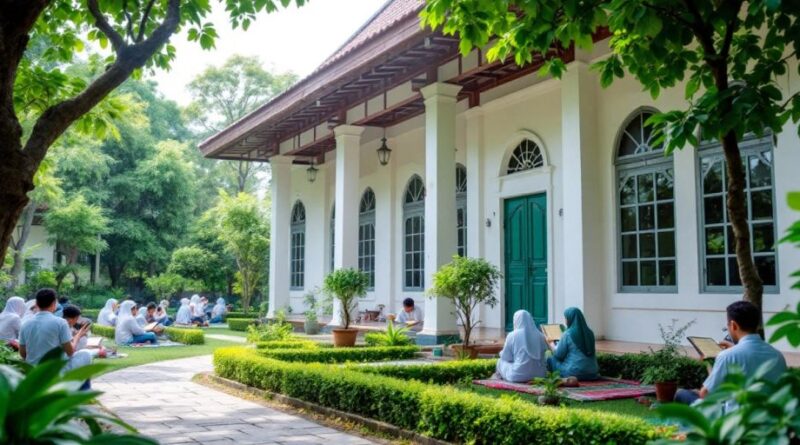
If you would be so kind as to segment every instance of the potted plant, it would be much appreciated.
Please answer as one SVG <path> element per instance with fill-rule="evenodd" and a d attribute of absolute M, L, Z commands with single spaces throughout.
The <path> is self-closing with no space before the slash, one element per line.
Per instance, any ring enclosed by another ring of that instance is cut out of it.
<path fill-rule="evenodd" d="M 493 308 L 498 302 L 495 292 L 501 274 L 495 266 L 483 259 L 454 256 L 453 261 L 441 267 L 433 276 L 433 285 L 428 292 L 430 296 L 450 300 L 454 305 L 457 317 L 464 329 L 463 344 L 450 345 L 460 357 L 467 354 L 472 358 L 477 357 L 478 351 L 471 346 L 470 342 L 472 330 L 482 322 L 475 319 L 475 312 L 479 304 L 485 304 Z"/>
<path fill-rule="evenodd" d="M 317 335 L 320 331 L 320 327 L 318 322 L 317 305 L 317 299 L 314 292 L 308 292 L 304 298 L 304 302 L 307 307 L 307 309 L 304 314 L 305 315 L 304 324 L 304 332 L 309 335 Z"/>
<path fill-rule="evenodd" d="M 688 328 L 694 324 L 694 320 L 680 327 L 676 325 L 678 319 L 673 319 L 670 325 L 666 326 L 659 325 L 660 334 L 664 343 L 663 347 L 657 351 L 651 348 L 649 364 L 643 374 L 643 382 L 655 384 L 656 398 L 659 402 L 672 402 L 678 387 L 679 373 L 677 365 L 678 358 L 685 354 L 681 346 L 682 341 Z"/>
<path fill-rule="evenodd" d="M 535 379 L 534 384 L 543 386 L 543 393 L 537 398 L 537 402 L 542 405 L 549 405 L 554 406 L 559 404 L 561 400 L 561 395 L 558 389 L 562 385 L 562 380 L 559 371 L 549 372 L 545 378 Z"/>
<path fill-rule="evenodd" d="M 342 308 L 342 316 L 344 324 L 343 328 L 336 329 L 332 329 L 334 346 L 338 347 L 349 346 L 354 346 L 358 330 L 349 328 L 353 318 L 353 314 L 356 309 L 357 303 L 357 298 L 365 296 L 369 282 L 368 276 L 364 273 L 356 269 L 350 268 L 344 268 L 330 273 L 324 280 L 324 290 L 326 294 L 340 301 Z"/>

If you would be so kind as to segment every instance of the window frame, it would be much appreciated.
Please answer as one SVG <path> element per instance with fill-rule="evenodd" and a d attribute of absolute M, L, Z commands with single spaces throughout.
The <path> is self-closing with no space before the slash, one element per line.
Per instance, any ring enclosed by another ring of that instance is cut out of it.
<path fill-rule="evenodd" d="M 301 200 L 297 200 L 292 208 L 290 223 L 290 265 L 289 290 L 304 290 L 305 286 L 305 263 L 306 221 L 307 221 L 305 207 Z M 297 221 L 295 215 L 298 210 L 302 210 L 302 220 Z"/>
<path fill-rule="evenodd" d="M 463 257 L 467 257 L 468 239 L 467 202 L 467 168 L 463 165 L 457 162 L 456 167 L 456 216 L 457 254 Z M 462 211 L 462 223 L 459 225 L 458 213 Z M 463 188 L 460 180 L 459 174 L 463 174 Z M 463 243 L 459 243 L 459 238 L 463 239 Z"/>
<path fill-rule="evenodd" d="M 403 291 L 415 292 L 424 291 L 425 283 L 425 208 L 426 190 L 424 182 L 420 176 L 415 174 L 408 181 L 403 195 L 401 237 L 403 244 L 402 250 L 403 254 L 402 285 Z M 422 185 L 422 191 L 420 199 L 412 202 L 407 202 L 407 197 L 410 192 L 410 188 L 413 182 L 418 180 Z M 419 218 L 421 230 L 417 233 L 409 233 L 406 228 L 410 220 Z M 409 251 L 407 248 L 407 239 L 410 237 L 419 237 L 420 245 L 420 250 L 415 250 Z M 409 268 L 408 259 L 408 255 L 420 254 L 420 263 L 418 267 Z M 420 275 L 419 286 L 410 285 L 406 277 L 410 271 L 412 274 L 419 273 Z"/>
<path fill-rule="evenodd" d="M 374 291 L 375 287 L 375 248 L 376 228 L 375 224 L 376 198 L 373 190 L 368 187 L 362 195 L 359 207 L 358 259 L 358 268 L 369 277 L 368 291 Z M 371 232 L 371 237 L 366 237 L 366 232 Z M 368 195 L 371 196 L 371 201 L 367 201 Z M 365 202 L 367 206 L 365 209 Z"/>
<path fill-rule="evenodd" d="M 741 294 L 744 286 L 738 285 L 710 286 L 707 282 L 707 259 L 706 246 L 705 199 L 706 195 L 703 188 L 704 173 L 702 164 L 704 159 L 709 158 L 722 159 L 724 167 L 725 161 L 721 146 L 718 141 L 708 141 L 702 143 L 696 151 L 695 159 L 696 167 L 696 184 L 698 255 L 699 265 L 698 269 L 700 293 L 707 294 Z M 772 254 L 775 260 L 775 285 L 763 285 L 763 293 L 768 294 L 780 294 L 780 267 L 778 247 L 779 240 L 777 224 L 776 187 L 774 166 L 775 162 L 775 147 L 772 134 L 767 132 L 761 137 L 750 134 L 746 135 L 739 143 L 739 149 L 744 161 L 753 154 L 763 152 L 768 149 L 772 157 L 770 184 L 772 205 L 772 218 L 768 220 L 759 220 L 758 223 L 771 222 L 773 229 L 774 250 Z M 722 193 L 724 205 L 723 210 L 723 227 L 725 227 L 725 244 L 722 256 L 726 262 L 726 282 L 730 281 L 729 270 L 727 262 L 730 258 L 736 258 L 735 252 L 728 254 L 727 229 L 729 223 L 727 211 L 727 183 L 726 181 Z M 748 221 L 750 232 L 751 251 L 754 257 L 767 255 L 757 255 L 753 248 L 754 239 L 753 232 L 751 186 L 750 188 L 750 169 L 746 167 L 745 172 Z M 723 170 L 723 176 L 728 174 Z"/>

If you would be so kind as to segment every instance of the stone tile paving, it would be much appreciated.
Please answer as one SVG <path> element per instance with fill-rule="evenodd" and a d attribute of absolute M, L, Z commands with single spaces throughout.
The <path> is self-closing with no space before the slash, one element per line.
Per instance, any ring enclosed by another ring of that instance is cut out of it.
<path fill-rule="evenodd" d="M 138 429 L 143 434 L 153 438 L 164 444 L 186 444 L 219 445 L 231 444 L 254 445 L 328 445 L 332 444 L 355 445 L 368 445 L 376 442 L 327 427 L 301 417 L 263 406 L 198 384 L 190 381 L 196 373 L 212 371 L 211 355 L 161 362 L 125 369 L 107 374 L 93 382 L 93 388 L 105 392 L 99 399 L 104 406 Z"/>

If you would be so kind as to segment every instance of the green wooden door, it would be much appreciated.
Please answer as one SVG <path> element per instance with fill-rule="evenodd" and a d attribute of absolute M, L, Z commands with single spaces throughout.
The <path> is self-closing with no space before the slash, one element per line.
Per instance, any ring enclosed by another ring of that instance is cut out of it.
<path fill-rule="evenodd" d="M 513 315 L 519 308 L 529 311 L 537 323 L 547 323 L 547 275 L 548 271 L 547 256 L 546 194 L 537 194 L 523 197 L 508 199 L 504 202 L 505 270 L 506 331 L 513 330 Z"/>

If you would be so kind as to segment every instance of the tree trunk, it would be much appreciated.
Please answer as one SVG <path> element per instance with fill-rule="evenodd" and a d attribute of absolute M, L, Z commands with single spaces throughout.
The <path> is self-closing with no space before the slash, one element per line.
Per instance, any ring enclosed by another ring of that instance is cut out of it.
<path fill-rule="evenodd" d="M 31 167 L 26 156 L 18 148 L 10 148 L 0 149 L 0 191 L 0 227 L 2 227 L 2 234 L 0 234 L 0 260 L 4 257 L 11 242 L 12 236 L 20 216 L 30 201 L 27 195 L 29 191 L 33 189 L 33 173 L 36 169 Z M 0 139 L 5 144 L 11 142 L 3 139 L 0 133 Z M 4 118 L 0 113 L 0 119 Z"/>
<path fill-rule="evenodd" d="M 28 203 L 23 211 L 21 232 L 19 238 L 14 246 L 13 265 L 11 271 L 12 279 L 8 288 L 12 288 L 17 286 L 19 282 L 19 278 L 24 268 L 24 263 L 23 250 L 29 237 L 35 214 L 35 211 L 37 206 L 35 202 L 32 201 Z"/>

